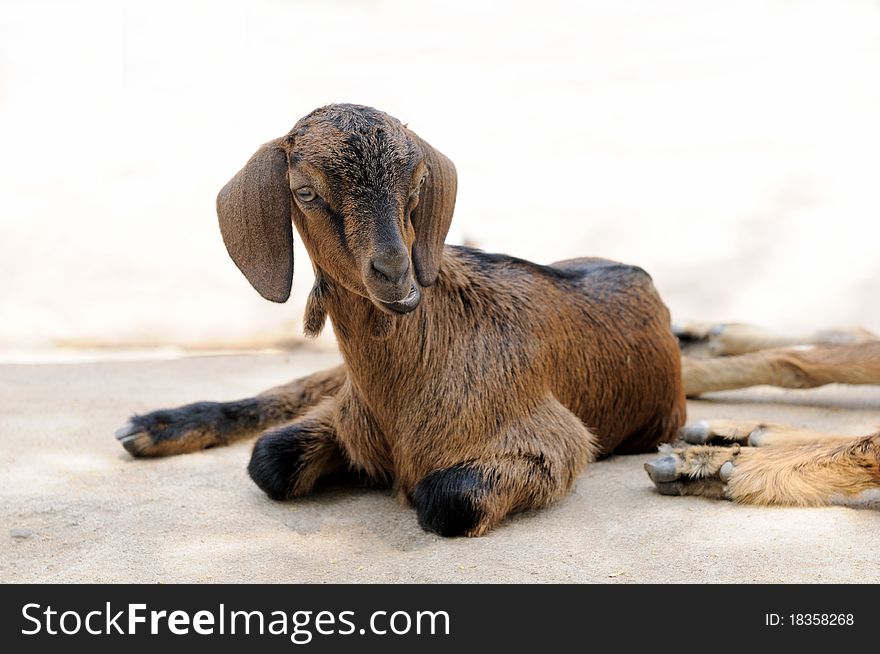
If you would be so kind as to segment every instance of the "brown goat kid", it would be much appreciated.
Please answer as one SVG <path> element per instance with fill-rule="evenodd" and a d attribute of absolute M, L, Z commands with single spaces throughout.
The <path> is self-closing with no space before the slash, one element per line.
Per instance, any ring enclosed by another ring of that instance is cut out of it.
<path fill-rule="evenodd" d="M 466 248 L 443 246 L 454 208 L 457 175 L 451 162 L 391 116 L 360 105 L 330 105 L 305 116 L 288 135 L 263 145 L 217 197 L 220 226 L 229 254 L 253 286 L 267 299 L 283 303 L 290 294 L 293 259 L 291 221 L 296 227 L 311 259 L 317 278 L 306 307 L 305 332 L 316 335 L 330 316 L 345 364 L 239 402 L 195 404 L 133 417 L 116 435 L 134 456 L 158 456 L 197 450 L 262 433 L 254 448 L 248 472 L 259 487 L 276 500 L 308 494 L 318 479 L 339 472 L 390 485 L 415 506 L 422 527 L 446 536 L 484 534 L 514 511 L 544 506 L 568 492 L 579 473 L 598 456 L 651 451 L 676 437 L 686 415 L 679 354 L 667 311 L 644 270 L 601 259 L 576 259 L 547 266 Z"/>

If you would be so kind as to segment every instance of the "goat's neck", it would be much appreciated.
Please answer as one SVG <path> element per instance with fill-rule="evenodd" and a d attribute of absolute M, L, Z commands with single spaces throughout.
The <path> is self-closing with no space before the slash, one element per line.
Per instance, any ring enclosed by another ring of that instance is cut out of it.
<path fill-rule="evenodd" d="M 426 336 L 425 332 L 430 321 L 424 319 L 424 312 L 430 312 L 432 301 L 432 289 L 423 290 L 421 305 L 413 313 L 401 316 L 390 315 L 376 307 L 371 301 L 346 289 L 332 280 L 326 279 L 321 305 L 331 320 L 340 349 L 352 380 L 363 393 L 383 393 L 395 385 L 390 380 L 398 380 L 419 373 L 431 358 L 425 356 Z"/>
<path fill-rule="evenodd" d="M 348 290 L 321 271 L 309 301 L 317 300 L 321 316 L 325 313 L 330 317 L 351 382 L 364 402 L 369 405 L 380 422 L 389 425 L 409 403 L 423 401 L 418 390 L 427 388 L 426 381 L 439 379 L 448 373 L 449 342 L 461 338 L 468 326 L 461 309 L 461 298 L 468 297 L 468 305 L 480 303 L 480 294 L 475 287 L 470 269 L 448 248 L 435 284 L 428 288 L 423 288 L 420 306 L 407 315 L 391 315 L 378 308 L 369 300 Z M 451 317 L 455 309 L 457 318 Z"/>

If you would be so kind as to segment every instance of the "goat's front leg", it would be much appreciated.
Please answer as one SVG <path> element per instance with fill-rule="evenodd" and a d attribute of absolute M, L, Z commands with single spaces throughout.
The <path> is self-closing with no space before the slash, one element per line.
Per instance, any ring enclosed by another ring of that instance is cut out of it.
<path fill-rule="evenodd" d="M 422 528 L 444 536 L 479 536 L 494 528 L 512 512 L 545 506 L 568 492 L 577 476 L 588 462 L 594 458 L 596 450 L 595 438 L 576 417 L 554 399 L 541 406 L 535 414 L 506 431 L 497 450 L 452 466 L 433 471 L 422 479 L 410 495 Z"/>
<path fill-rule="evenodd" d="M 880 509 L 880 433 L 870 436 L 851 439 L 847 442 L 816 446 L 750 448 L 705 446 L 666 449 L 662 457 L 645 465 L 647 472 L 660 493 L 668 495 L 698 495 L 727 499 L 746 504 L 792 506 L 817 506 L 838 505 Z"/>
<path fill-rule="evenodd" d="M 132 416 L 126 424 L 116 432 L 116 436 L 126 450 L 136 457 L 156 457 L 191 452 L 252 437 L 269 427 L 291 421 L 326 397 L 336 394 L 346 379 L 345 367 L 341 366 L 321 371 L 267 391 L 255 397 L 231 402 L 199 402 L 171 409 L 162 409 L 145 414 Z"/>
<path fill-rule="evenodd" d="M 271 499 L 284 500 L 303 495 L 311 491 L 320 478 L 336 473 L 352 472 L 349 459 L 338 441 L 335 425 L 336 400 L 328 397 L 293 423 L 272 429 L 262 434 L 255 443 L 248 469 L 251 478 Z"/>

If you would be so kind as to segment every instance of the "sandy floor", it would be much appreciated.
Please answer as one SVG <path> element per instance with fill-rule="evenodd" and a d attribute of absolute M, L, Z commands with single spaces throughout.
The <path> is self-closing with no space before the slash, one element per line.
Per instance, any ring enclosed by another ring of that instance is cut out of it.
<path fill-rule="evenodd" d="M 333 362 L 335 356 L 305 350 L 294 355 L 209 357 L 167 361 L 0 367 L 0 467 L 4 482 L 0 490 L 0 579 L 4 582 L 362 582 L 880 582 L 880 552 L 877 547 L 880 513 L 839 508 L 817 509 L 746 508 L 694 498 L 664 498 L 655 493 L 641 467 L 647 456 L 621 457 L 589 467 L 572 495 L 547 511 L 521 515 L 485 538 L 445 540 L 419 530 L 413 511 L 394 502 L 387 492 L 343 488 L 284 505 L 266 500 L 244 473 L 251 446 L 246 443 L 165 460 L 133 461 L 117 444 L 112 433 L 130 413 L 202 399 L 229 399 L 244 396 Z M 812 391 L 790 392 L 763 390 L 716 395 L 714 401 L 691 402 L 691 418 L 750 416 L 863 434 L 880 423 L 880 389 L 830 387 Z"/>

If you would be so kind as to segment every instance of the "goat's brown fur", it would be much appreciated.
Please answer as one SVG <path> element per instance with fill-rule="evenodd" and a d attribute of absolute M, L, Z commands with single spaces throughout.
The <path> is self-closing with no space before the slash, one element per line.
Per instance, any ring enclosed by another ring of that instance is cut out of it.
<path fill-rule="evenodd" d="M 317 273 L 304 320 L 307 333 L 317 333 L 329 315 L 345 362 L 341 368 L 283 386 L 235 406 L 207 405 L 208 420 L 194 422 L 188 407 L 136 417 L 118 435 L 135 455 L 167 454 L 225 442 L 278 425 L 258 438 L 248 471 L 269 496 L 280 499 L 308 493 L 321 476 L 346 468 L 391 485 L 413 503 L 424 528 L 446 535 L 485 533 L 513 511 L 543 506 L 566 493 L 585 465 L 599 455 L 650 451 L 674 438 L 686 415 L 679 356 L 666 309 L 644 270 L 601 259 L 576 259 L 548 266 L 443 244 L 454 204 L 457 177 L 450 161 L 393 118 L 366 107 L 335 105 L 317 110 L 299 122 L 288 135 L 263 146 L 217 198 L 221 229 L 232 258 L 255 288 L 268 299 L 282 302 L 289 295 L 292 266 L 289 225 L 293 220 Z"/>
<path fill-rule="evenodd" d="M 685 418 L 684 396 L 763 384 L 803 389 L 830 383 L 880 383 L 880 342 L 863 330 L 834 330 L 797 338 L 743 325 L 688 325 L 677 331 L 704 355 L 737 354 L 720 358 L 679 357 L 665 307 L 642 269 L 601 259 L 579 259 L 543 266 L 510 257 L 442 245 L 453 213 L 457 181 L 452 162 L 390 116 L 366 107 L 332 104 L 304 117 L 287 135 L 264 145 L 218 195 L 220 226 L 229 254 L 253 286 L 267 299 L 282 302 L 290 295 L 293 260 L 291 222 L 302 238 L 316 273 L 303 321 L 306 334 L 317 335 L 330 316 L 345 364 L 237 402 L 195 404 L 133 417 L 117 436 L 135 456 L 160 456 L 192 451 L 258 435 L 248 472 L 269 497 L 284 499 L 308 493 L 320 478 L 343 472 L 392 486 L 415 505 L 421 525 L 444 535 L 483 534 L 513 511 L 545 505 L 567 492 L 586 463 L 601 455 L 649 451 L 674 439 Z M 673 447 L 645 467 L 662 493 L 702 495 L 762 504 L 880 506 L 880 435 L 856 438 L 753 422 L 716 421 L 681 432 L 696 447 Z"/>

